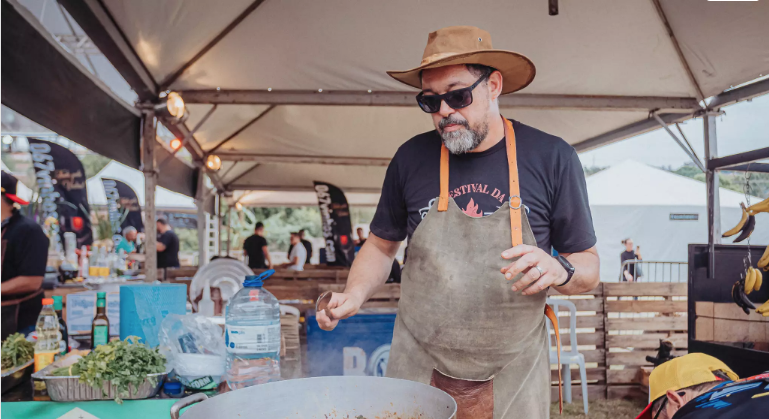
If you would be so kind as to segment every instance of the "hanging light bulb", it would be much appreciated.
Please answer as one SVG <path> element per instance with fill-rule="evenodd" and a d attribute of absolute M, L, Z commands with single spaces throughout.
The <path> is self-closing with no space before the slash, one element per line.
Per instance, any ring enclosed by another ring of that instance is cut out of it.
<path fill-rule="evenodd" d="M 6 135 L 2 137 L 2 143 L 6 145 L 9 145 L 13 143 L 13 137 L 9 135 Z"/>
<path fill-rule="evenodd" d="M 236 202 L 235 205 L 236 210 L 238 211 L 242 211 L 243 207 L 241 203 L 240 202 Z"/>
<path fill-rule="evenodd" d="M 177 150 L 181 148 L 182 144 L 182 142 L 180 139 L 176 138 L 175 138 L 171 140 L 170 145 L 173 150 Z"/>
<path fill-rule="evenodd" d="M 211 154 L 206 157 L 205 164 L 208 169 L 213 171 L 217 171 L 221 168 L 222 162 L 219 156 Z"/>
<path fill-rule="evenodd" d="M 187 117 L 186 108 L 184 101 L 179 93 L 171 91 L 163 97 L 164 101 L 154 106 L 158 115 L 173 118 L 180 122 L 184 121 Z"/>

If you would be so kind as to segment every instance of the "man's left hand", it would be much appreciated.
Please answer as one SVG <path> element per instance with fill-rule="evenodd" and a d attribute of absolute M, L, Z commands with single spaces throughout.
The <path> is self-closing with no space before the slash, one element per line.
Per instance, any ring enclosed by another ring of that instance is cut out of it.
<path fill-rule="evenodd" d="M 525 274 L 511 287 L 513 291 L 523 290 L 522 295 L 532 295 L 538 293 L 552 285 L 559 285 L 565 282 L 568 276 L 567 272 L 559 262 L 549 254 L 536 246 L 524 245 L 519 245 L 503 252 L 501 256 L 505 259 L 509 259 L 520 257 L 517 261 L 501 269 L 507 280 L 511 280 L 518 274 L 522 272 Z"/>

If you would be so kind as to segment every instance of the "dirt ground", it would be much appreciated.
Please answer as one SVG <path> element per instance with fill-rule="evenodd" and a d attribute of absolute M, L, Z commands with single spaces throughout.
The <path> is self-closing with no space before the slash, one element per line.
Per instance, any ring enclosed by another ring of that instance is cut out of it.
<path fill-rule="evenodd" d="M 559 416 L 558 403 L 551 404 L 551 419 L 558 419 L 634 419 L 642 411 L 645 406 L 639 402 L 623 400 L 601 400 L 589 401 L 589 414 L 586 416 L 583 411 L 583 406 L 580 399 L 576 403 L 564 404 L 564 411 L 562 416 Z"/>

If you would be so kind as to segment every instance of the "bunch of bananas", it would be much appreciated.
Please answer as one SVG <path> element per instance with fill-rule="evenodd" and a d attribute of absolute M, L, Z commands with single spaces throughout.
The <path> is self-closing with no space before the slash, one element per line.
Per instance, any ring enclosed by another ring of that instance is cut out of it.
<path fill-rule="evenodd" d="M 759 260 L 757 264 L 757 267 L 764 270 L 765 271 L 769 271 L 769 247 L 768 245 L 762 256 Z"/>
<path fill-rule="evenodd" d="M 733 300 L 746 314 L 750 314 L 750 310 L 756 308 L 754 304 L 750 300 L 747 296 L 745 290 L 746 281 L 742 279 L 737 281 L 733 285 L 731 294 Z"/>
<path fill-rule="evenodd" d="M 761 288 L 763 280 L 763 274 L 757 269 L 752 268 L 754 267 L 750 267 L 746 270 L 745 277 L 745 281 L 744 290 L 745 294 L 749 294 L 753 291 L 757 291 Z"/>
<path fill-rule="evenodd" d="M 748 238 L 752 233 L 755 228 L 755 215 L 762 212 L 769 212 L 769 198 L 764 200 L 747 208 L 741 202 L 740 205 L 742 212 L 741 219 L 737 225 L 723 234 L 722 237 L 730 237 L 739 233 L 741 234 L 734 240 L 734 244 L 740 242 Z"/>

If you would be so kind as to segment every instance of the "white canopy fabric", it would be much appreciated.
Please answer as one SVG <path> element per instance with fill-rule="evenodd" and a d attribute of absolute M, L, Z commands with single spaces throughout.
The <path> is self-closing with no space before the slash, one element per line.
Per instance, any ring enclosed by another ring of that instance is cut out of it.
<path fill-rule="evenodd" d="M 314 206 L 318 205 L 318 200 L 317 196 L 314 192 L 288 191 L 236 191 L 228 202 L 233 206 L 235 201 L 247 207 L 293 207 Z M 374 207 L 378 204 L 380 195 L 375 193 L 353 193 L 345 193 L 348 204 L 352 207 Z"/>
<path fill-rule="evenodd" d="M 626 161 L 586 178 L 587 185 L 594 226 L 598 240 L 597 247 L 600 259 L 601 281 L 617 281 L 620 273 L 620 253 L 625 250 L 620 241 L 630 237 L 640 247 L 643 259 L 649 261 L 667 261 L 688 262 L 688 243 L 707 243 L 707 228 L 706 192 L 703 182 L 633 161 Z M 719 192 L 722 230 L 727 231 L 739 222 L 741 215 L 740 202 L 746 202 L 744 194 L 721 188 Z M 750 238 L 750 245 L 769 246 L 769 213 L 756 215 L 757 227 Z M 697 220 L 671 220 L 671 214 L 697 215 Z M 732 243 L 734 237 L 722 239 L 723 244 Z M 760 198 L 750 197 L 751 203 L 760 202 Z M 683 268 L 681 278 L 685 281 L 687 273 Z"/>
<path fill-rule="evenodd" d="M 107 202 L 102 180 L 102 178 L 114 179 L 122 181 L 131 187 L 135 192 L 141 206 L 144 207 L 144 173 L 117 162 L 111 161 L 98 173 L 87 180 L 88 203 L 92 205 L 106 206 Z M 157 187 L 155 196 L 157 209 L 163 211 L 180 211 L 185 212 L 196 211 L 195 201 L 185 195 L 173 192 L 161 187 Z"/>
<path fill-rule="evenodd" d="M 531 86 L 502 100 L 503 114 L 561 137 L 582 151 L 659 127 L 648 123 L 651 110 L 669 114 L 667 122 L 689 118 L 700 108 L 698 101 L 769 73 L 769 2 L 710 2 L 703 0 L 590 0 L 560 3 L 560 15 L 549 16 L 545 0 L 481 0 L 470 3 L 458 0 L 364 2 L 351 0 L 233 0 L 221 3 L 204 0 L 113 0 L 77 2 L 61 1 L 101 49 L 113 46 L 107 56 L 126 54 L 128 63 L 113 63 L 130 83 L 144 82 L 139 90 L 179 90 L 189 106 L 188 128 L 199 124 L 216 103 L 217 107 L 194 135 L 204 152 L 214 152 L 226 160 L 218 174 L 227 190 L 311 191 L 313 180 L 332 182 L 347 192 L 376 193 L 381 187 L 387 161 L 408 138 L 433 128 L 430 118 L 414 106 L 414 91 L 385 75 L 386 70 L 411 68 L 418 64 L 429 32 L 451 25 L 475 25 L 490 32 L 495 48 L 518 51 L 533 59 L 538 73 Z"/>

